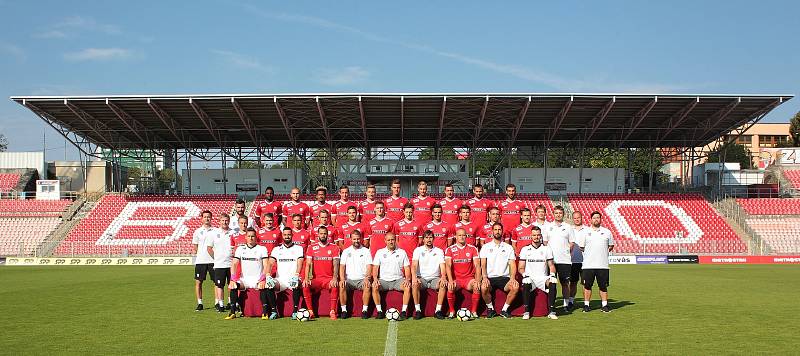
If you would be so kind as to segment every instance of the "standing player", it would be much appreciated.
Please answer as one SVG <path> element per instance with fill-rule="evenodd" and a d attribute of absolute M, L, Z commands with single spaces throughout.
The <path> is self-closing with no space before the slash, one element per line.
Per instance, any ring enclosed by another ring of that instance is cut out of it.
<path fill-rule="evenodd" d="M 506 230 L 503 232 L 509 236 L 520 223 L 520 219 L 521 211 L 525 206 L 524 202 L 516 199 L 516 185 L 509 183 L 506 187 L 506 193 L 507 197 L 504 201 L 500 202 L 499 206 L 501 213 L 501 222 Z"/>
<path fill-rule="evenodd" d="M 546 209 L 544 205 L 540 204 L 535 208 L 536 218 L 533 224 L 541 229 L 543 238 L 543 241 L 547 241 L 547 233 L 549 230 L 549 222 L 546 221 Z"/>
<path fill-rule="evenodd" d="M 339 268 L 339 299 L 341 307 L 341 318 L 346 319 L 352 315 L 347 309 L 348 295 L 347 291 L 356 290 L 362 290 L 362 319 L 369 319 L 368 309 L 371 293 L 371 282 L 372 256 L 369 250 L 361 245 L 361 235 L 359 231 L 355 230 L 350 235 L 351 241 L 351 245 L 342 252 L 341 260 Z"/>
<path fill-rule="evenodd" d="M 452 239 L 454 236 L 454 224 L 449 224 L 443 221 L 443 206 L 436 204 L 431 208 L 433 220 L 424 226 L 423 230 L 427 230 L 432 232 L 434 238 L 433 245 L 438 248 L 443 250 L 452 244 Z"/>
<path fill-rule="evenodd" d="M 327 190 L 324 186 L 320 186 L 316 188 L 315 197 L 315 201 L 309 206 L 311 217 L 310 225 L 311 229 L 315 229 L 319 224 L 319 215 L 320 211 L 325 210 L 329 212 L 334 211 L 334 205 L 327 203 L 326 198 Z"/>
<path fill-rule="evenodd" d="M 434 316 L 438 319 L 445 319 L 442 310 L 442 306 L 447 288 L 447 284 L 445 266 L 445 259 L 443 250 L 433 245 L 434 235 L 432 231 L 426 230 L 422 236 L 423 246 L 417 247 L 414 251 L 412 259 L 411 271 L 412 279 L 412 294 L 415 305 L 415 311 L 413 317 L 416 320 L 421 319 L 423 315 L 420 298 L 421 290 L 430 289 L 437 289 L 437 302 Z"/>
<path fill-rule="evenodd" d="M 306 255 L 306 273 L 303 283 L 303 293 L 306 305 L 313 319 L 315 314 L 312 307 L 312 291 L 319 291 L 323 289 L 329 289 L 330 293 L 330 318 L 334 321 L 337 317 L 336 308 L 338 296 L 338 273 L 333 273 L 339 270 L 340 254 L 340 249 L 335 245 L 328 242 L 328 229 L 322 226 L 318 228 L 318 243 L 309 246 Z"/>
<path fill-rule="evenodd" d="M 394 179 L 391 183 L 390 187 L 391 191 L 391 196 L 384 200 L 387 216 L 394 221 L 401 221 L 404 217 L 404 212 L 403 214 L 404 206 L 408 203 L 408 199 L 400 196 L 401 190 L 401 185 L 399 179 Z"/>
<path fill-rule="evenodd" d="M 462 200 L 454 197 L 454 188 L 451 183 L 447 183 L 444 189 L 445 197 L 439 203 L 442 208 L 442 219 L 448 226 L 452 226 L 460 219 L 459 212 L 460 207 L 465 203 Z"/>
<path fill-rule="evenodd" d="M 223 312 L 225 308 L 224 301 L 224 289 L 228 284 L 231 276 L 230 271 L 232 255 L 231 242 L 233 237 L 234 231 L 229 229 L 230 223 L 230 219 L 228 214 L 223 213 L 219 215 L 219 226 L 216 234 L 213 234 L 213 238 L 208 238 L 205 242 L 208 253 L 214 260 L 213 280 L 215 285 L 215 307 L 218 312 Z"/>
<path fill-rule="evenodd" d="M 387 233 L 392 231 L 394 225 L 394 221 L 387 216 L 385 212 L 385 206 L 383 202 L 377 201 L 375 205 L 376 217 L 370 221 L 368 226 L 365 228 L 367 229 L 365 238 L 369 240 L 369 247 L 372 257 L 373 257 L 378 250 L 385 247 L 385 236 Z"/>
<path fill-rule="evenodd" d="M 356 206 L 358 203 L 349 201 L 349 187 L 343 184 L 339 189 L 340 200 L 336 201 L 333 205 L 334 205 L 334 210 L 332 220 L 331 222 L 336 226 L 341 226 L 349 220 L 348 216 L 347 211 L 350 206 Z"/>
<path fill-rule="evenodd" d="M 493 239 L 493 235 L 492 228 L 494 224 L 500 222 L 500 209 L 496 207 L 491 207 L 488 211 L 488 222 L 481 227 L 478 232 L 476 241 L 477 245 L 475 246 L 481 246 L 492 241 Z M 504 235 L 503 241 L 511 245 L 511 239 L 509 235 Z"/>
<path fill-rule="evenodd" d="M 484 187 L 480 184 L 475 184 L 473 187 L 473 197 L 467 201 L 467 205 L 471 208 L 472 216 L 472 220 L 477 222 L 480 224 L 484 224 L 487 220 L 487 213 L 490 208 L 496 206 L 493 202 L 489 200 L 484 198 Z"/>
<path fill-rule="evenodd" d="M 426 181 L 422 180 L 418 182 L 418 196 L 412 199 L 411 202 L 414 208 L 413 219 L 423 225 L 431 221 L 432 218 L 431 213 L 431 207 L 436 203 L 435 199 L 427 195 L 428 187 Z"/>
<path fill-rule="evenodd" d="M 229 216 L 229 229 L 233 230 L 234 229 L 238 228 L 238 221 L 239 217 L 247 217 L 245 212 L 246 208 L 246 204 L 244 200 L 238 198 L 234 207 L 234 213 Z M 253 223 L 252 220 L 248 220 L 248 224 L 247 227 L 253 227 Z"/>
<path fill-rule="evenodd" d="M 589 230 L 578 243 L 584 256 L 582 276 L 584 288 L 584 303 L 583 312 L 589 312 L 592 292 L 592 287 L 596 278 L 599 287 L 602 305 L 601 310 L 605 313 L 611 312 L 608 305 L 608 294 L 607 289 L 609 281 L 609 268 L 608 257 L 614 246 L 614 241 L 611 232 L 606 228 L 601 226 L 602 215 L 596 211 L 591 213 L 591 227 Z"/>
<path fill-rule="evenodd" d="M 238 219 L 238 226 L 235 230 L 231 230 L 232 234 L 230 243 L 231 249 L 234 252 L 237 247 L 246 245 L 246 239 L 248 220 L 249 220 L 247 216 L 240 216 Z"/>
<path fill-rule="evenodd" d="M 383 319 L 385 315 L 382 309 L 380 292 L 392 290 L 403 292 L 402 309 L 400 316 L 400 320 L 404 320 L 407 315 L 407 308 L 410 297 L 410 263 L 405 251 L 397 247 L 394 233 L 386 233 L 385 239 L 386 247 L 379 250 L 373 260 L 372 274 L 373 286 L 372 284 L 373 299 L 375 303 L 377 311 L 376 319 Z"/>
<path fill-rule="evenodd" d="M 310 243 L 313 244 L 317 243 L 317 239 L 319 230 L 319 227 L 325 227 L 327 232 L 327 239 L 333 243 L 339 237 L 338 231 L 339 229 L 334 226 L 331 221 L 332 216 L 330 212 L 325 210 L 319 212 L 318 220 L 319 218 L 319 225 L 314 228 L 311 232 L 311 238 Z"/>
<path fill-rule="evenodd" d="M 276 283 L 274 289 L 281 292 L 291 288 L 293 305 L 292 320 L 296 319 L 296 315 L 302 295 L 300 283 L 300 274 L 304 260 L 304 252 L 302 247 L 293 243 L 292 229 L 285 226 L 282 230 L 282 244 L 273 249 L 270 254 L 271 260 L 271 264 L 276 264 Z"/>
<path fill-rule="evenodd" d="M 578 211 L 572 213 L 573 229 L 576 242 L 571 251 L 571 262 L 572 260 L 570 279 L 570 295 L 567 307 L 567 311 L 570 312 L 574 309 L 574 299 L 578 288 L 578 284 L 581 279 L 581 275 L 583 262 L 583 254 L 580 247 L 578 246 L 577 241 L 586 239 L 586 234 L 591 230 L 583 224 L 582 213 Z"/>
<path fill-rule="evenodd" d="M 547 317 L 554 320 L 558 319 L 555 310 L 556 288 L 554 284 L 557 283 L 555 277 L 556 268 L 553 261 L 553 254 L 549 246 L 542 245 L 541 231 L 538 227 L 534 226 L 532 231 L 533 237 L 532 243 L 523 247 L 519 256 L 520 260 L 520 264 L 519 268 L 522 272 L 523 278 L 522 288 L 525 311 L 523 315 L 523 319 L 529 319 L 531 311 L 531 301 L 533 297 L 534 289 L 538 289 L 548 294 L 548 308 L 549 312 Z"/>
<path fill-rule="evenodd" d="M 240 303 L 240 296 L 246 295 L 246 289 L 258 289 L 260 292 L 260 297 L 262 305 L 262 320 L 273 319 L 277 319 L 276 298 L 273 290 L 266 288 L 266 282 L 268 278 L 271 279 L 267 261 L 269 254 L 264 246 L 256 245 L 256 232 L 252 227 L 246 230 L 247 241 L 246 245 L 237 247 L 232 262 L 232 276 L 229 284 L 231 304 L 231 309 L 229 315 L 224 319 L 228 320 L 236 318 L 237 308 L 243 315 L 244 311 L 244 303 Z M 268 312 L 271 307 L 272 313 L 268 316 Z"/>
<path fill-rule="evenodd" d="M 260 227 L 264 225 L 263 224 L 262 217 L 268 213 L 272 213 L 274 218 L 278 220 L 273 222 L 276 226 L 281 224 L 282 204 L 279 202 L 274 200 L 274 190 L 272 187 L 268 187 L 265 189 L 264 198 L 265 200 L 259 203 L 256 208 L 255 214 L 256 214 L 255 218 L 258 226 Z"/>
<path fill-rule="evenodd" d="M 459 210 L 459 214 L 461 218 L 453 227 L 453 231 L 457 231 L 459 229 L 464 229 L 466 233 L 466 243 L 470 245 L 476 245 L 477 236 L 480 226 L 479 224 L 471 220 L 471 208 L 468 206 L 462 206 Z"/>
<path fill-rule="evenodd" d="M 448 288 L 447 295 L 449 311 L 448 318 L 453 318 L 455 314 L 455 292 L 459 289 L 465 289 L 472 292 L 471 305 L 470 309 L 473 318 L 478 318 L 477 309 L 480 298 L 480 290 L 479 281 L 481 281 L 481 267 L 478 249 L 473 245 L 466 244 L 466 233 L 463 228 L 457 230 L 455 236 L 455 244 L 447 248 L 445 253 L 446 269 L 448 280 Z"/>
<path fill-rule="evenodd" d="M 339 226 L 338 235 L 334 242 L 342 249 L 349 247 L 351 243 L 349 236 L 354 231 L 359 231 L 360 235 L 362 238 L 362 243 L 368 246 L 369 240 L 366 239 L 365 230 L 366 224 L 356 220 L 358 215 L 356 207 L 351 205 L 347 209 L 348 221 L 345 223 Z"/>
<path fill-rule="evenodd" d="M 304 251 L 310 243 L 311 238 L 311 234 L 309 230 L 304 229 L 302 226 L 303 217 L 299 214 L 295 214 L 291 217 L 292 225 L 291 230 L 292 242 L 296 245 L 300 246 Z"/>
<path fill-rule="evenodd" d="M 273 248 L 281 243 L 281 230 L 274 225 L 273 215 L 270 213 L 266 213 L 263 217 L 264 226 L 257 231 L 257 243 L 267 248 L 268 252 L 271 252 Z"/>
<path fill-rule="evenodd" d="M 413 252 L 421 243 L 421 235 L 423 231 L 423 225 L 413 219 L 414 212 L 414 208 L 411 203 L 407 203 L 404 207 L 404 219 L 396 222 L 393 227 L 393 232 L 396 237 L 396 242 L 399 248 L 405 251 L 406 256 L 412 256 Z"/>
<path fill-rule="evenodd" d="M 358 213 L 361 222 L 367 223 L 373 219 L 376 215 L 375 210 L 375 205 L 378 201 L 375 199 L 376 193 L 376 186 L 371 184 L 366 187 L 366 199 L 358 203 Z"/>
<path fill-rule="evenodd" d="M 508 309 L 510 305 L 514 300 L 519 289 L 519 283 L 512 276 L 516 276 L 517 271 L 516 258 L 513 247 L 502 241 L 503 231 L 503 225 L 497 222 L 493 227 L 493 232 L 494 240 L 482 247 L 480 253 L 482 273 L 482 283 L 481 288 L 483 299 L 487 307 L 487 318 L 491 318 L 497 315 L 494 309 L 492 299 L 492 295 L 496 289 L 501 289 L 508 294 L 500 314 L 504 318 L 512 318 Z"/>
<path fill-rule="evenodd" d="M 214 259 L 208 254 L 207 243 L 208 240 L 213 240 L 214 236 L 218 233 L 216 229 L 211 226 L 212 213 L 206 210 L 201 213 L 201 219 L 202 225 L 193 232 L 192 243 L 196 251 L 194 279 L 195 279 L 195 293 L 198 303 L 195 311 L 202 311 L 204 308 L 202 300 L 202 284 L 208 274 L 213 278 Z"/>
<path fill-rule="evenodd" d="M 564 208 L 560 205 L 553 208 L 554 221 L 548 224 L 548 232 L 544 235 L 546 244 L 551 248 L 559 281 L 562 287 L 562 296 L 564 309 L 568 309 L 569 297 L 572 293 L 570 288 L 572 268 L 572 262 L 571 251 L 574 247 L 575 237 L 572 226 L 563 222 L 564 214 Z"/>
<path fill-rule="evenodd" d="M 306 203 L 300 201 L 300 189 L 296 187 L 291 189 L 290 197 L 290 201 L 284 203 L 282 210 L 283 217 L 282 220 L 287 226 L 294 215 L 297 214 L 301 215 L 303 223 L 303 228 L 307 228 L 309 226 L 310 216 L 310 209 Z"/>
<path fill-rule="evenodd" d="M 527 208 L 523 208 L 521 211 L 521 222 L 511 233 L 511 243 L 514 248 L 517 255 L 519 255 L 520 251 L 526 246 L 532 243 L 533 237 L 532 231 L 535 226 L 531 224 L 531 211 Z"/>

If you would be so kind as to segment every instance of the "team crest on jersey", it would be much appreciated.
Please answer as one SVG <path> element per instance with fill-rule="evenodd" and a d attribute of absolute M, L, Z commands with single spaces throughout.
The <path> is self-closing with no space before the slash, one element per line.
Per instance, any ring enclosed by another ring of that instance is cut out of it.
<path fill-rule="evenodd" d="M 466 257 L 471 257 L 471 253 L 467 252 L 466 255 Z"/>
<path fill-rule="evenodd" d="M 327 252 L 329 256 L 332 252 L 330 250 L 327 251 Z"/>

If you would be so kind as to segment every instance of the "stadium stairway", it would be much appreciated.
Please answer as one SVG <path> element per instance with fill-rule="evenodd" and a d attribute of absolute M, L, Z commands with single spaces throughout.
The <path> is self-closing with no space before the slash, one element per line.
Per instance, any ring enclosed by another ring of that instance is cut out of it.
<path fill-rule="evenodd" d="M 759 237 L 759 248 L 763 254 L 793 254 L 800 253 L 800 198 L 751 198 L 747 199 L 737 199 L 736 203 L 740 207 L 742 219 L 749 229 L 754 230 L 754 235 Z"/>
<path fill-rule="evenodd" d="M 744 211 L 740 207 L 733 198 L 726 198 L 711 203 L 715 210 L 721 215 L 734 231 L 743 241 L 748 242 L 752 249 L 760 245 L 760 236 L 746 223 Z"/>
<path fill-rule="evenodd" d="M 37 251 L 37 256 L 44 257 L 51 256 L 56 247 L 61 243 L 87 214 L 92 210 L 96 203 L 81 198 L 73 202 L 62 217 L 62 221 L 56 228 L 56 229 L 47 236 Z"/>

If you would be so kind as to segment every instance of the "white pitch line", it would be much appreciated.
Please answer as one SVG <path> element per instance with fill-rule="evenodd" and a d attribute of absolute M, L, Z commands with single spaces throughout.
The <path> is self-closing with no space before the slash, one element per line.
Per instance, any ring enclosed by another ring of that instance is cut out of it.
<path fill-rule="evenodd" d="M 396 356 L 397 352 L 397 344 L 396 346 L 397 338 L 397 322 L 388 322 L 387 333 L 386 341 L 385 346 L 384 356 Z"/>

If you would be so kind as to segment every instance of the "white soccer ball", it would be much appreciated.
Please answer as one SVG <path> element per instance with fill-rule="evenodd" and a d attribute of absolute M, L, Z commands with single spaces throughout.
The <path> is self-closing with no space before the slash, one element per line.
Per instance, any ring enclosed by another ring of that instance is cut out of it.
<path fill-rule="evenodd" d="M 456 318 L 460 321 L 468 321 L 472 319 L 472 312 L 465 308 L 462 308 L 456 311 Z"/>
<path fill-rule="evenodd" d="M 400 312 L 395 308 L 389 308 L 386 313 L 386 317 L 388 321 L 398 321 L 400 318 Z"/>
<path fill-rule="evenodd" d="M 296 319 L 299 321 L 304 322 L 309 320 L 311 315 L 311 314 L 307 309 L 303 308 L 299 309 L 296 314 Z"/>

